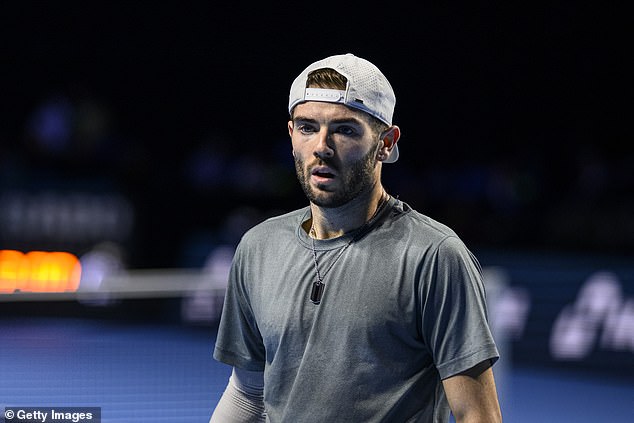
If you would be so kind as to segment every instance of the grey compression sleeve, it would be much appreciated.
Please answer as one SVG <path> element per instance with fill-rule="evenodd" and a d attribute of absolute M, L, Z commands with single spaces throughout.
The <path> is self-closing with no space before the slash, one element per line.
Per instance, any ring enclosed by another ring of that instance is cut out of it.
<path fill-rule="evenodd" d="M 236 423 L 259 422 L 266 422 L 263 398 L 263 373 L 242 370 L 234 368 L 226 388 L 217 405 L 210 419 L 210 423 Z"/>

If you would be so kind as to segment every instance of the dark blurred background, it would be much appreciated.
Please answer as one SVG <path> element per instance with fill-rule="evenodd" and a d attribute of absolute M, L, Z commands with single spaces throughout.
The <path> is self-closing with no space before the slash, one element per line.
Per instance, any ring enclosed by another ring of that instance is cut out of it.
<path fill-rule="evenodd" d="M 487 290 L 490 318 L 502 355 L 495 369 L 504 414 L 511 422 L 588 421 L 630 421 L 634 370 L 634 154 L 632 139 L 631 14 L 611 4 L 560 2 L 409 4 L 162 1 L 158 2 L 0 1 L 0 381 L 0 405 L 102 405 L 105 422 L 206 422 L 229 377 L 229 368 L 210 358 L 233 250 L 243 232 L 266 217 L 307 205 L 295 176 L 286 124 L 290 82 L 309 64 L 328 55 L 350 52 L 374 62 L 390 80 L 398 96 L 394 122 L 402 129 L 399 162 L 382 168 L 387 191 L 454 229 L 481 260 Z M 61 293 L 50 285 L 57 280 L 76 282 L 50 252 L 69 252 L 81 262 L 81 283 Z M 46 291 L 29 296 L 32 286 Z"/>
<path fill-rule="evenodd" d="M 108 237 L 122 248 L 129 268 L 199 266 L 205 244 L 234 239 L 241 229 L 269 215 L 307 204 L 295 180 L 286 128 L 288 91 L 291 81 L 308 63 L 331 54 L 351 52 L 375 62 L 391 81 L 397 95 L 395 121 L 403 131 L 400 162 L 383 168 L 388 191 L 454 229 L 473 247 L 618 253 L 634 250 L 634 150 L 631 146 L 631 53 L 623 14 L 607 5 L 535 4 L 426 5 L 389 7 L 207 2 L 61 2 L 4 2 L 1 7 L 2 61 L 0 140 L 0 246 L 25 250 L 55 248 L 81 254 Z M 93 229 L 81 231 L 67 214 L 79 214 Z"/>

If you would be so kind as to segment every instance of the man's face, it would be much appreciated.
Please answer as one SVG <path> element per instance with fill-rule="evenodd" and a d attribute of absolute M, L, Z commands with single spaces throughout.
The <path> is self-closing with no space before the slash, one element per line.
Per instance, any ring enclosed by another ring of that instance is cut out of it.
<path fill-rule="evenodd" d="M 299 181 L 308 199 L 313 203 L 322 207 L 337 207 L 347 203 L 363 192 L 369 191 L 380 176 L 380 166 L 376 166 L 379 140 L 363 112 L 352 110 L 343 105 L 323 102 L 307 102 L 295 106 L 293 119 L 288 125 L 291 138 L 296 170 Z"/>

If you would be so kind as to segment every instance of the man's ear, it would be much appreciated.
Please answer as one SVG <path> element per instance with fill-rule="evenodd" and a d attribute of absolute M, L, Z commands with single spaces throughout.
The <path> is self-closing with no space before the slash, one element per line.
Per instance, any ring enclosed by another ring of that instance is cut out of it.
<path fill-rule="evenodd" d="M 378 159 L 382 161 L 386 160 L 389 156 L 400 138 L 400 128 L 395 125 L 389 128 L 385 131 L 381 133 L 380 138 L 381 145 L 378 152 Z"/>
<path fill-rule="evenodd" d="M 287 125 L 288 127 L 289 136 L 291 136 L 292 138 L 293 130 L 293 121 L 291 120 L 289 120 Z"/>

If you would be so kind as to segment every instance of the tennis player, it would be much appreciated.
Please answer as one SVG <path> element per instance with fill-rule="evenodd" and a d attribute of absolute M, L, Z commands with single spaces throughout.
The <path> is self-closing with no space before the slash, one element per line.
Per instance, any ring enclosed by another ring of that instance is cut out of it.
<path fill-rule="evenodd" d="M 288 106 L 290 117 L 288 126 L 297 175 L 310 205 L 265 221 L 245 233 L 235 253 L 213 357 L 233 367 L 229 382 L 211 418 L 211 422 L 447 422 L 452 412 L 457 422 L 501 422 L 501 416 L 492 368 L 499 355 L 488 324 L 484 287 L 479 263 L 454 231 L 389 194 L 381 182 L 382 166 L 398 160 L 400 128 L 392 123 L 396 97 L 389 82 L 375 65 L 353 54 L 335 55 L 311 64 L 292 82 Z"/>

